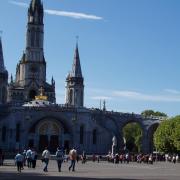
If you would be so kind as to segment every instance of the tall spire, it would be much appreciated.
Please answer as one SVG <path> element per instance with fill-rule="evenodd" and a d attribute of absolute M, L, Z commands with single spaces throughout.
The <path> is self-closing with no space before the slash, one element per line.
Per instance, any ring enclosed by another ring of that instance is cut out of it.
<path fill-rule="evenodd" d="M 0 37 L 0 73 L 4 72 L 6 70 L 4 64 L 3 51 L 2 46 L 1 35 Z"/>
<path fill-rule="evenodd" d="M 31 0 L 30 6 L 28 12 L 28 22 L 34 24 L 43 24 L 43 14 L 44 16 L 43 11 L 43 5 L 41 1 L 42 0 Z"/>
<path fill-rule="evenodd" d="M 81 69 L 80 60 L 78 47 L 78 43 L 77 41 L 76 45 L 74 57 L 73 67 L 72 68 L 72 72 L 71 76 L 73 77 L 77 77 L 82 78 L 82 73 Z"/>
<path fill-rule="evenodd" d="M 66 79 L 67 84 L 66 87 L 66 104 L 69 105 L 77 107 L 83 107 L 84 105 L 84 79 L 82 75 L 80 61 L 78 47 L 78 43 L 77 41 L 76 45 L 74 57 L 74 60 L 72 70 L 68 75 Z"/>
<path fill-rule="evenodd" d="M 31 6 L 34 10 L 37 5 L 37 7 L 41 6 L 41 0 L 32 0 L 31 2 Z"/>

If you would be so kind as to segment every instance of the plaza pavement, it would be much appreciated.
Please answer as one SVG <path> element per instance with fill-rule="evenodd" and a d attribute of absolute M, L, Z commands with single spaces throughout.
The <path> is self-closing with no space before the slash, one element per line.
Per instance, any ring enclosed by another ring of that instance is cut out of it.
<path fill-rule="evenodd" d="M 49 179 L 54 180 L 77 180 L 82 179 L 87 180 L 110 179 L 116 180 L 114 179 L 124 180 L 128 179 L 135 180 L 180 180 L 180 163 L 175 164 L 171 163 L 160 162 L 156 163 L 156 161 L 153 165 L 132 163 L 126 164 L 115 164 L 104 162 L 96 163 L 98 162 L 90 162 L 88 161 L 85 165 L 80 162 L 76 164 L 76 172 L 69 172 L 68 167 L 70 162 L 63 163 L 62 168 L 62 172 L 57 172 L 57 166 L 56 161 L 50 160 L 48 171 L 47 173 L 43 172 L 43 165 L 41 161 L 37 161 L 37 165 L 36 169 L 29 169 L 25 166 L 21 173 L 18 173 L 16 167 L 12 164 L 15 164 L 13 160 L 5 160 L 5 166 L 0 166 L 0 180 L 9 180 L 13 179 L 22 180 L 45 180 Z"/>

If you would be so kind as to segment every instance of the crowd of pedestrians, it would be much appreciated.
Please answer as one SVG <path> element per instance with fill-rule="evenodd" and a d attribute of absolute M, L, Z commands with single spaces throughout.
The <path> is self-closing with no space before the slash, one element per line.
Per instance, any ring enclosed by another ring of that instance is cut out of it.
<path fill-rule="evenodd" d="M 108 162 L 112 162 L 117 164 L 118 163 L 126 163 L 133 162 L 142 163 L 153 164 L 153 162 L 157 161 L 161 161 L 172 162 L 174 163 L 179 162 L 179 158 L 178 154 L 172 154 L 174 155 L 168 154 L 144 154 L 140 153 L 138 154 L 122 153 L 119 154 L 117 153 L 113 155 L 110 151 L 106 157 Z"/>
<path fill-rule="evenodd" d="M 158 161 L 162 161 L 175 163 L 179 162 L 179 158 L 178 154 L 146 154 L 138 153 L 140 154 L 124 153 L 118 153 L 112 154 L 110 151 L 106 156 L 96 155 L 95 154 L 87 156 L 84 150 L 82 154 L 83 155 L 78 155 L 77 150 L 74 148 L 72 148 L 67 155 L 63 148 L 58 147 L 56 153 L 55 151 L 55 155 L 50 155 L 50 150 L 49 152 L 48 147 L 47 147 L 43 150 L 42 154 L 39 155 L 39 159 L 41 159 L 42 163 L 42 167 L 44 172 L 48 172 L 48 167 L 51 157 L 57 161 L 57 170 L 61 173 L 62 163 L 70 161 L 68 168 L 69 171 L 75 171 L 76 162 L 77 164 L 80 158 L 83 165 L 84 164 L 89 160 L 91 160 L 94 162 L 98 162 L 98 164 L 102 158 L 105 161 L 117 164 L 121 163 L 126 163 L 133 162 L 142 163 L 153 164 L 153 162 Z M 37 151 L 33 148 L 27 148 L 29 149 L 23 151 L 22 153 L 18 151 L 16 155 L 15 156 L 15 164 L 17 167 L 17 171 L 20 172 L 24 169 L 24 166 L 27 166 L 29 168 L 36 168 L 36 163 L 38 156 Z M 4 155 L 1 149 L 0 150 L 0 165 L 3 165 L 4 157 Z"/>

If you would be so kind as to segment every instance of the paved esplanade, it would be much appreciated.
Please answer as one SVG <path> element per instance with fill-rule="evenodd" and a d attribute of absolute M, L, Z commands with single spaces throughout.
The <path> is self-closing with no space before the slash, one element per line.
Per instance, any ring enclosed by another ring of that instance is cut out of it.
<path fill-rule="evenodd" d="M 43 164 L 38 160 L 36 169 L 28 169 L 26 166 L 22 172 L 23 173 L 17 173 L 16 167 L 12 166 L 12 161 L 6 161 L 8 166 L 0 166 L 0 180 L 21 179 L 27 180 L 29 179 L 33 180 L 50 179 L 54 180 L 59 179 L 67 180 L 72 179 L 77 179 L 75 180 L 82 179 L 115 179 L 126 180 L 124 179 L 139 180 L 143 179 L 148 180 L 180 180 L 180 164 L 164 163 L 157 162 L 152 165 L 132 163 L 128 164 L 115 164 L 104 162 L 97 163 L 89 162 L 83 165 L 80 161 L 76 166 L 76 172 L 69 172 L 68 168 L 69 162 L 64 162 L 62 168 L 62 172 L 58 173 L 56 161 L 51 160 L 49 165 L 48 172 L 44 173 L 42 169 Z"/>

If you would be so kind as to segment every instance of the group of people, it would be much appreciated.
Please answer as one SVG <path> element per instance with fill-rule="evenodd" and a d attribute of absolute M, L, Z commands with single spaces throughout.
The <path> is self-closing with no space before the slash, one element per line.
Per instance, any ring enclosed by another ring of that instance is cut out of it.
<path fill-rule="evenodd" d="M 21 172 L 22 168 L 23 170 L 25 165 L 26 166 L 29 168 L 34 168 L 36 167 L 37 153 L 35 150 L 35 149 L 30 148 L 26 151 L 25 149 L 22 154 L 18 151 L 15 157 L 15 164 L 17 167 L 17 171 L 20 172 Z M 57 162 L 58 171 L 61 172 L 61 168 L 63 161 L 64 163 L 65 157 L 64 153 L 63 149 L 62 149 L 58 147 L 56 152 L 55 154 L 55 158 Z M 47 147 L 46 147 L 44 151 L 42 153 L 41 157 L 42 163 L 44 163 L 43 171 L 46 172 L 48 172 L 48 166 L 49 162 L 51 155 L 50 157 L 50 152 Z M 70 150 L 69 154 L 69 158 L 71 162 L 69 167 L 69 171 L 75 171 L 75 166 L 77 159 L 77 152 L 74 148 Z"/>
<path fill-rule="evenodd" d="M 174 164 L 178 162 L 179 162 L 179 155 L 177 154 L 171 154 L 173 155 L 169 154 L 165 154 L 165 161 L 168 162 L 173 162 Z"/>
<path fill-rule="evenodd" d="M 144 154 L 132 154 L 128 153 L 112 154 L 110 151 L 106 157 L 108 162 L 112 162 L 116 164 L 121 163 L 137 162 L 138 163 L 144 162 L 145 163 L 152 164 L 156 160 L 169 162 L 173 162 L 174 163 L 179 162 L 179 158 L 178 154 L 169 155 L 169 154 L 162 155 Z M 81 158 L 81 163 L 85 164 L 87 160 L 87 157 L 84 150 L 82 154 L 80 157 L 77 153 L 77 149 L 73 148 L 69 151 L 68 157 L 67 154 L 66 156 L 63 149 L 59 147 L 58 147 L 56 152 L 55 155 L 55 159 L 57 162 L 57 168 L 60 173 L 61 171 L 62 163 L 66 161 L 70 160 L 70 164 L 68 168 L 69 171 L 75 171 L 75 166 L 76 162 L 78 162 L 79 158 Z M 29 168 L 36 168 L 36 163 L 38 156 L 38 155 L 34 148 L 30 148 L 26 151 L 25 149 L 22 153 L 18 152 L 17 153 L 15 157 L 15 163 L 17 167 L 17 171 L 20 172 L 26 166 Z M 47 147 L 46 147 L 42 153 L 41 156 L 42 163 L 44 164 L 43 169 L 44 172 L 48 172 L 48 167 L 49 161 L 51 157 L 50 152 Z M 95 162 L 95 161 L 99 162 L 101 158 L 101 156 L 93 154 L 92 157 L 92 161 Z M 0 165 L 4 164 L 3 163 L 3 159 L 4 159 L 2 151 L 0 149 Z"/>
<path fill-rule="evenodd" d="M 133 162 L 142 163 L 153 164 L 154 161 L 161 161 L 172 162 L 174 163 L 179 162 L 179 158 L 178 154 L 171 155 L 167 154 L 163 155 L 157 154 L 143 154 L 141 153 L 137 154 L 123 153 L 117 154 L 119 153 L 113 154 L 110 151 L 106 157 L 108 162 L 119 163 L 126 163 Z"/>
<path fill-rule="evenodd" d="M 15 157 L 15 163 L 17 167 L 17 171 L 20 172 L 21 172 L 21 171 L 24 167 L 25 166 L 27 165 L 28 168 L 34 168 L 36 167 L 37 153 L 35 150 L 36 149 L 32 149 L 30 148 L 26 151 L 25 149 L 22 154 L 18 151 Z"/>
<path fill-rule="evenodd" d="M 63 163 L 65 158 L 63 149 L 59 148 L 57 148 L 57 150 L 55 154 L 56 162 L 57 160 L 58 171 L 61 172 L 61 168 L 62 164 Z M 77 152 L 74 148 L 70 150 L 69 154 L 69 158 L 71 162 L 69 167 L 69 171 L 75 171 L 75 165 L 77 158 Z M 45 164 L 44 168 L 43 169 L 44 172 L 47 172 L 48 170 L 48 166 L 50 157 L 50 153 L 48 149 L 49 148 L 45 148 L 45 149 L 42 154 L 42 162 L 46 163 Z"/>

